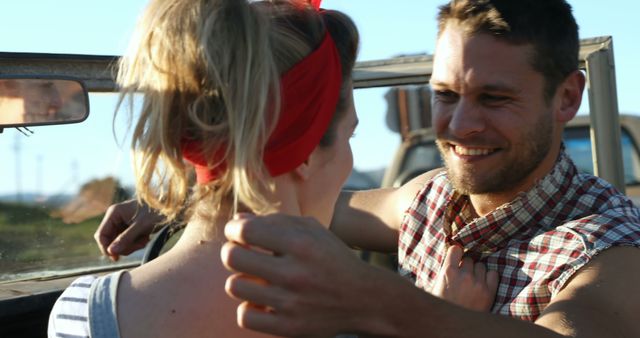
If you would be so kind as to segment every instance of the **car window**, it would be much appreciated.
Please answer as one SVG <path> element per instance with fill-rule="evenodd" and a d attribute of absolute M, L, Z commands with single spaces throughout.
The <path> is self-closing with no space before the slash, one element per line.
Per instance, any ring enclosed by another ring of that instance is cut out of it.
<path fill-rule="evenodd" d="M 102 257 L 93 239 L 93 235 L 106 209 L 110 204 L 130 198 L 133 191 L 128 139 L 123 137 L 127 124 L 125 115 L 116 120 L 120 135 L 114 136 L 112 125 L 116 94 L 90 94 L 91 111 L 87 120 L 78 124 L 29 128 L 32 132 L 7 129 L 0 136 L 0 150 L 3 160 L 1 171 L 4 179 L 0 181 L 0 282 L 32 278 L 45 278 L 73 273 L 77 270 L 88 271 L 93 268 L 112 267 L 113 263 Z M 139 262 L 141 254 L 137 253 L 120 261 L 119 265 Z"/>
<path fill-rule="evenodd" d="M 129 121 L 126 112 L 119 113 L 113 126 L 114 109 L 117 101 L 117 93 L 90 93 L 91 111 L 88 119 L 80 124 L 30 128 L 34 134 L 24 134 L 14 129 L 7 129 L 0 136 L 1 150 L 8 165 L 2 167 L 3 176 L 12 178 L 0 181 L 0 282 L 37 278 L 50 278 L 77 273 L 88 273 L 93 269 L 113 268 L 118 265 L 139 264 L 143 252 L 124 257 L 116 264 L 102 256 L 92 236 L 109 205 L 132 197 L 134 188 L 128 134 Z M 379 187 L 387 164 L 391 161 L 400 143 L 400 136 L 389 129 L 386 121 L 388 108 L 387 99 L 390 87 L 357 89 L 354 94 L 359 117 L 359 125 L 351 141 L 354 155 L 354 169 L 344 188 L 354 190 Z"/>
<path fill-rule="evenodd" d="M 593 174 L 594 172 L 592 158 L 592 151 L 589 128 L 585 127 L 567 128 L 564 133 L 564 140 L 567 151 L 575 163 L 579 171 L 586 173 Z M 622 128 L 621 133 L 621 142 L 625 184 L 628 185 L 634 185 L 640 183 L 640 159 L 638 155 L 637 147 L 626 129 Z"/>
<path fill-rule="evenodd" d="M 127 136 L 129 127 L 128 114 L 120 112 L 113 125 L 114 110 L 117 100 L 117 93 L 90 93 L 91 111 L 88 119 L 80 124 L 30 128 L 33 132 L 24 134 L 14 129 L 7 129 L 0 136 L 0 148 L 6 161 L 1 170 L 4 176 L 12 179 L 0 180 L 0 282 L 37 278 L 50 278 L 77 273 L 88 273 L 93 269 L 112 269 L 116 266 L 138 264 L 142 256 L 142 251 L 126 257 L 116 264 L 102 256 L 92 236 L 109 205 L 132 197 L 134 188 L 130 152 L 130 140 Z M 390 88 L 356 89 L 355 96 L 360 122 L 352 141 L 354 156 L 354 170 L 345 187 L 353 190 L 379 187 L 386 166 L 380 164 L 390 162 L 400 142 L 400 137 L 386 126 L 387 103 L 385 96 Z M 372 151 L 378 153 L 377 157 L 365 156 Z"/>
<path fill-rule="evenodd" d="M 360 190 L 380 187 L 383 176 L 396 151 L 401 139 L 399 134 L 390 129 L 387 114 L 388 110 L 387 97 L 391 87 L 381 87 L 377 88 L 363 88 L 354 90 L 354 102 L 357 112 L 359 123 L 351 140 L 351 145 L 354 158 L 354 168 L 343 189 L 352 190 Z"/>
<path fill-rule="evenodd" d="M 433 139 L 428 140 L 423 140 L 410 146 L 403 160 L 401 173 L 398 176 L 394 183 L 394 186 L 400 186 L 409 181 L 413 178 L 427 171 L 444 166 L 438 149 Z"/>

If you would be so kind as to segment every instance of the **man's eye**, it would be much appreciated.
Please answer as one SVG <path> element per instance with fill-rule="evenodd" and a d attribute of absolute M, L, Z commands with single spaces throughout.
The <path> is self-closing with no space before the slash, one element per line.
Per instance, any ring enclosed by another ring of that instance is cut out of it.
<path fill-rule="evenodd" d="M 483 94 L 481 97 L 481 101 L 490 104 L 501 103 L 505 102 L 509 100 L 509 97 L 505 96 L 487 94 Z"/>
<path fill-rule="evenodd" d="M 437 90 L 434 92 L 436 100 L 444 102 L 453 102 L 457 100 L 458 98 L 458 94 L 452 91 L 446 90 Z"/>

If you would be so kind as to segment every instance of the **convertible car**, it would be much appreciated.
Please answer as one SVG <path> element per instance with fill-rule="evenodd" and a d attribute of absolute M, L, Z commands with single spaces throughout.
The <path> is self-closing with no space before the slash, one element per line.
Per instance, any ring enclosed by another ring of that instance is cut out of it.
<path fill-rule="evenodd" d="M 113 103 L 117 90 L 113 77 L 117 56 L 14 53 L 0 53 L 0 143 L 5 151 L 0 169 L 3 179 L 0 195 L 0 337 L 45 337 L 49 310 L 62 290 L 79 275 L 104 273 L 141 264 L 153 258 L 171 245 L 170 235 L 179 225 L 167 228 L 156 236 L 147 248 L 115 263 L 101 256 L 92 237 L 108 205 L 132 197 L 132 176 L 129 163 L 126 114 L 113 115 Z M 431 73 L 432 59 L 430 55 L 414 55 L 358 63 L 354 75 L 356 106 L 365 105 L 366 101 L 386 103 L 387 119 L 375 123 L 386 123 L 399 145 L 384 171 L 368 172 L 364 170 L 355 171 L 345 188 L 352 189 L 399 186 L 417 174 L 441 165 L 430 126 L 430 92 L 427 84 Z M 640 163 L 637 146 L 640 139 L 640 122 L 633 116 L 619 116 L 617 107 L 613 55 L 610 36 L 582 40 L 581 65 L 587 76 L 590 116 L 578 117 L 568 128 L 565 136 L 567 148 L 582 170 L 593 172 L 633 195 L 640 180 Z M 364 259 L 393 268 L 393 257 L 359 253 Z M 366 112 L 361 110 L 361 119 L 366 119 Z"/>

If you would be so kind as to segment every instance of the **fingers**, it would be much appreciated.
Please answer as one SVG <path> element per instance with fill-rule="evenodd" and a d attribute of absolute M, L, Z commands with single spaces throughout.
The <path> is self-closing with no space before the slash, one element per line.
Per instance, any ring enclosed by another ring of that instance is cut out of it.
<path fill-rule="evenodd" d="M 226 242 L 221 249 L 221 259 L 226 268 L 236 272 L 240 271 L 245 274 L 261 277 L 268 281 L 279 281 L 281 275 L 279 267 L 281 265 L 279 261 L 281 258 L 277 257 L 265 252 L 259 252 L 242 245 L 231 242 Z"/>
<path fill-rule="evenodd" d="M 118 205 L 112 205 L 107 210 L 99 226 L 94 234 L 94 238 L 103 255 L 110 256 L 110 254 L 107 249 L 109 246 L 122 230 L 124 230 L 127 226 L 121 217 L 121 213 L 117 211 Z"/>
<path fill-rule="evenodd" d="M 104 235 L 105 234 L 96 232 L 94 235 L 94 238 L 102 254 L 102 255 L 110 257 L 115 260 L 117 260 L 117 258 L 113 254 L 109 252 L 108 247 L 112 241 L 112 236 Z M 100 228 L 98 231 L 102 231 Z"/>
<path fill-rule="evenodd" d="M 497 289 L 499 284 L 499 275 L 497 271 L 488 270 L 484 275 L 484 279 L 483 276 L 475 276 L 478 278 L 477 282 L 479 286 L 479 290 L 480 299 L 477 306 L 473 309 L 480 311 L 489 311 L 492 307 L 497 293 Z M 484 266 L 483 264 L 483 269 L 487 269 Z"/>
<path fill-rule="evenodd" d="M 456 245 L 451 245 L 447 250 L 444 261 L 444 266 L 445 268 L 452 267 L 459 267 L 460 265 L 463 254 L 463 250 L 460 246 Z"/>
<path fill-rule="evenodd" d="M 125 244 L 119 239 L 114 240 L 112 244 L 107 248 L 108 256 L 113 260 L 118 262 L 120 255 L 128 255 L 132 253 L 145 247 L 149 241 L 149 237 L 144 237 L 146 238 L 141 238 L 132 243 Z"/>
<path fill-rule="evenodd" d="M 327 336 L 343 327 L 347 316 L 338 315 L 348 312 L 356 301 L 361 301 L 365 292 L 361 293 L 363 280 L 370 282 L 369 266 L 358 260 L 347 246 L 316 221 L 309 218 L 296 217 L 277 215 L 237 217 L 225 225 L 225 235 L 229 241 L 223 244 L 220 252 L 223 265 L 236 274 L 227 279 L 225 291 L 233 297 L 245 302 L 238 309 L 238 324 L 242 327 L 285 336 L 298 336 L 314 331 Z M 326 313 L 334 313 L 328 321 Z"/>
<path fill-rule="evenodd" d="M 460 263 L 460 270 L 463 274 L 471 276 L 475 275 L 474 274 L 474 262 L 471 258 L 467 257 L 464 257 Z"/>
<path fill-rule="evenodd" d="M 145 246 L 149 241 L 150 230 L 145 226 L 138 223 L 140 222 L 133 222 L 120 233 L 110 244 L 107 249 L 110 255 L 127 255 Z"/>
<path fill-rule="evenodd" d="M 163 220 L 162 216 L 155 213 L 146 206 L 138 204 L 137 200 L 129 200 L 124 202 L 112 205 L 107 210 L 94 236 L 99 248 L 104 255 L 108 256 L 113 260 L 117 261 L 120 255 L 127 255 L 145 246 L 149 240 L 149 236 L 152 232 L 156 224 Z"/>
<path fill-rule="evenodd" d="M 481 262 L 475 263 L 470 257 L 463 257 L 464 253 L 463 248 L 457 245 L 453 245 L 448 248 L 444 261 L 443 266 L 449 274 L 461 272 L 462 273 L 471 276 L 475 279 L 484 283 L 488 283 L 488 278 L 486 266 Z M 492 283 L 497 283 L 497 273 L 493 272 L 491 276 L 492 280 Z"/>
<path fill-rule="evenodd" d="M 444 261 L 443 267 L 448 274 L 461 272 L 461 273 L 472 276 L 474 275 L 474 263 L 472 259 L 468 257 L 463 257 L 464 253 L 463 248 L 457 245 L 453 245 L 448 248 Z"/>
<path fill-rule="evenodd" d="M 291 335 L 291 331 L 286 330 L 285 325 L 282 324 L 281 318 L 276 315 L 276 313 L 269 311 L 265 311 L 265 309 L 247 302 L 243 302 L 237 309 L 237 325 L 242 328 L 254 330 L 279 336 Z"/>
<path fill-rule="evenodd" d="M 227 278 L 225 285 L 225 291 L 231 297 L 241 301 L 247 301 L 266 310 L 268 305 L 274 308 L 278 308 L 278 304 L 282 303 L 282 299 L 284 299 L 285 293 L 282 289 L 275 287 L 263 280 L 246 275 L 234 274 Z"/>
<path fill-rule="evenodd" d="M 484 264 L 482 263 L 475 263 L 474 268 L 474 275 L 476 279 L 477 280 L 483 282 L 487 281 L 486 280 L 486 268 Z"/>
<path fill-rule="evenodd" d="M 273 220 L 273 217 L 266 216 L 261 218 L 260 223 L 254 222 L 255 218 L 245 214 L 244 217 L 235 217 L 225 225 L 224 233 L 228 240 L 242 244 L 249 245 L 256 245 L 268 250 L 272 250 L 282 248 L 282 243 L 281 239 L 287 231 L 281 227 L 285 220 L 278 222 Z"/>
<path fill-rule="evenodd" d="M 444 259 L 442 268 L 437 277 L 436 283 L 432 291 L 437 296 L 471 310 L 482 311 L 486 311 L 490 309 L 496 294 L 497 289 L 499 282 L 499 274 L 495 271 L 488 271 L 486 265 L 480 262 L 476 263 L 470 257 L 464 257 L 463 248 L 454 244 L 448 248 Z"/>
<path fill-rule="evenodd" d="M 295 244 L 306 238 L 305 236 L 301 236 L 301 231 L 312 231 L 314 227 L 321 226 L 316 220 L 309 218 L 297 217 L 280 214 L 275 214 L 264 216 L 258 218 L 244 214 L 244 217 L 236 217 L 227 223 L 224 230 L 226 238 L 230 241 L 242 244 L 260 247 L 275 253 L 282 253 L 286 248 L 305 247 L 304 243 Z"/>
<path fill-rule="evenodd" d="M 496 294 L 499 283 L 499 275 L 497 271 L 496 271 L 491 270 L 487 272 L 486 277 L 486 283 L 488 288 L 493 294 L 494 295 Z"/>

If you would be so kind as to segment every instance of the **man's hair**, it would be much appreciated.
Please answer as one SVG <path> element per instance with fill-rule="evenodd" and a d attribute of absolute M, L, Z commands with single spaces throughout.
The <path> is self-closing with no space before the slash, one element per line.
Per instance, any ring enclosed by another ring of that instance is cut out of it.
<path fill-rule="evenodd" d="M 448 4 L 441 6 L 438 16 L 438 36 L 443 32 L 449 22 L 457 23 L 468 34 L 485 33 L 515 45 L 531 44 L 533 48 L 533 54 L 530 61 L 534 69 L 542 74 L 545 80 L 545 99 L 549 102 L 552 98 L 559 84 L 570 74 L 578 69 L 578 59 L 579 47 L 578 26 L 572 14 L 571 6 L 564 0 L 453 0 Z"/>

